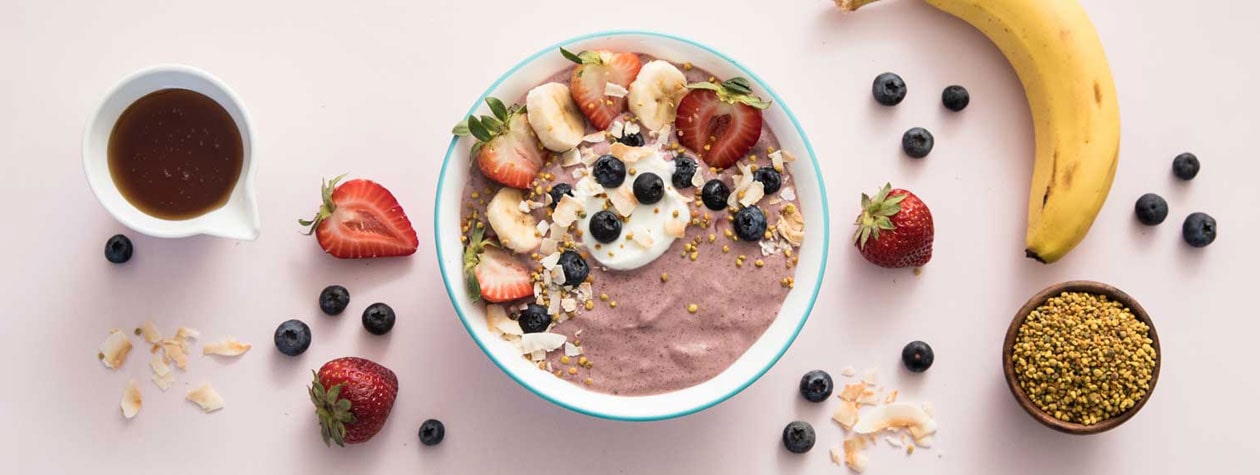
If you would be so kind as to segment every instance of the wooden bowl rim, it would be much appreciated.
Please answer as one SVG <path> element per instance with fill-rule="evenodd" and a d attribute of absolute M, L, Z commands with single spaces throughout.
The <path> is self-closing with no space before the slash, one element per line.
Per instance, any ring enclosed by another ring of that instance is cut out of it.
<path fill-rule="evenodd" d="M 1116 287 L 1096 281 L 1078 280 L 1054 284 L 1042 290 L 1029 299 L 1015 315 L 1007 331 L 1002 349 L 1003 370 L 1009 389 L 1021 407 L 1033 418 L 1044 425 L 1061 432 L 1078 435 L 1096 434 L 1110 430 L 1124 423 L 1139 411 L 1150 398 L 1155 389 L 1161 367 L 1162 357 L 1157 331 L 1148 313 L 1133 297 Z M 1155 354 L 1155 363 L 1147 394 L 1132 407 L 1118 415 L 1091 425 L 1087 425 L 1062 421 L 1045 412 L 1035 405 L 1019 385 L 1014 371 L 1012 352 L 1018 330 L 1032 311 L 1043 304 L 1050 298 L 1059 295 L 1064 292 L 1086 292 L 1105 296 L 1124 305 L 1138 319 L 1148 325 L 1149 334 Z"/>

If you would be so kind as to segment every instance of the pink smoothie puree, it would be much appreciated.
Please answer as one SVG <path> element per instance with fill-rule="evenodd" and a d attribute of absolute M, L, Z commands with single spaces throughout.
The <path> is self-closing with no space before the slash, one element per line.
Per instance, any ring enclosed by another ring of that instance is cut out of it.
<path fill-rule="evenodd" d="M 474 155 L 470 178 L 463 191 L 462 216 L 464 243 L 479 226 L 490 242 L 508 241 L 503 254 L 527 271 L 533 294 L 502 302 L 484 302 L 490 329 L 542 370 L 592 391 L 620 395 L 650 395 L 682 389 L 708 381 L 733 364 L 763 333 L 776 318 L 788 293 L 795 287 L 794 274 L 804 225 L 791 172 L 792 151 L 782 150 L 773 130 L 763 124 L 752 148 L 723 170 L 707 165 L 703 152 L 684 147 L 673 114 L 685 95 L 710 91 L 692 86 L 678 91 L 676 82 L 721 84 L 725 81 L 678 58 L 648 67 L 655 58 L 639 53 L 641 68 L 633 81 L 656 81 L 664 85 L 654 94 L 642 86 L 625 101 L 656 99 L 668 112 L 629 105 L 606 131 L 595 127 L 582 110 L 583 141 L 571 150 L 543 150 L 554 131 L 538 125 L 558 123 L 555 117 L 532 116 L 529 136 L 537 139 L 543 162 L 528 189 L 522 189 L 515 221 L 537 226 L 534 238 L 542 245 L 513 250 L 532 240 L 505 236 L 490 204 L 504 186 L 484 173 Z M 592 245 L 589 216 L 602 210 L 614 212 L 623 223 L 623 242 Z M 580 254 L 590 271 L 583 285 L 562 285 L 555 273 L 557 255 L 567 249 Z M 635 199 L 633 183 L 643 169 L 658 170 L 666 188 L 664 200 L 651 206 Z M 594 171 L 596 160 L 609 154 L 625 159 L 625 183 L 611 191 L 602 189 Z M 734 216 L 745 207 L 758 207 L 765 216 L 765 231 L 755 240 L 740 239 Z M 522 335 L 522 312 L 531 302 L 547 309 L 552 324 L 541 332 Z M 730 191 L 728 205 L 717 211 L 707 207 L 701 191 L 705 182 L 717 179 Z M 697 176 L 676 188 L 671 180 L 677 157 L 686 157 L 698 164 Z M 556 203 L 549 192 L 561 182 L 573 187 L 575 198 Z M 665 127 L 650 131 L 635 110 L 669 119 Z M 621 212 L 627 205 L 608 198 L 620 188 L 638 206 L 631 217 Z M 779 171 L 778 189 L 773 191 L 754 170 L 767 168 Z M 539 84 L 557 83 L 569 88 L 576 64 Z M 616 74 L 607 74 L 606 106 L 625 92 L 614 84 Z M 716 117 L 713 141 L 731 130 L 736 119 Z M 579 204 L 578 218 L 567 226 L 557 225 L 558 217 Z M 652 233 L 650 245 L 628 235 L 634 233 Z M 550 114 L 554 110 L 530 107 L 526 114 Z M 677 218 L 669 209 L 669 202 L 684 209 Z M 570 112 L 584 109 L 571 97 Z M 525 106 L 528 97 L 519 97 L 514 103 Z M 490 280 L 487 276 L 470 274 L 470 279 Z M 583 76 L 600 72 L 592 67 Z M 651 248 L 664 251 L 652 257 Z M 563 103 L 562 93 L 553 97 Z"/>

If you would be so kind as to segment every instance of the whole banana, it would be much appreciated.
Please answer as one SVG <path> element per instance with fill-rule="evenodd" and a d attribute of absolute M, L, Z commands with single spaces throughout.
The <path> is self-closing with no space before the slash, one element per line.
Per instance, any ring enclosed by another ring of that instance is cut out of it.
<path fill-rule="evenodd" d="M 1118 101 L 1112 75 L 1097 32 L 1083 9 L 1076 0 L 923 0 L 929 4 L 969 23 L 986 35 L 1003 53 L 1018 75 L 1029 103 L 1035 128 L 1036 156 L 1030 190 L 1026 248 L 1026 256 L 1046 263 L 1055 262 L 1075 247 L 1086 235 L 1110 191 L 1118 161 L 1120 127 Z M 843 10 L 853 10 L 877 0 L 835 0 Z"/>

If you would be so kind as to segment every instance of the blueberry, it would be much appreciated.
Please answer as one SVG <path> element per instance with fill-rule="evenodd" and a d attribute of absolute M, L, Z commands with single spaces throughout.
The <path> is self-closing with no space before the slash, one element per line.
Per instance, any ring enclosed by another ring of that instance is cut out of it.
<path fill-rule="evenodd" d="M 816 437 L 814 429 L 809 423 L 802 421 L 795 421 L 790 423 L 784 428 L 782 438 L 785 448 L 790 452 L 799 454 L 807 452 L 812 449 L 815 443 Z"/>
<path fill-rule="evenodd" d="M 961 111 L 967 107 L 969 103 L 969 93 L 964 87 L 957 85 L 951 85 L 944 89 L 942 93 L 942 101 L 944 106 L 948 109 L 955 112 Z"/>
<path fill-rule="evenodd" d="M 593 165 L 592 173 L 598 183 L 607 188 L 614 188 L 619 186 L 624 182 L 626 175 L 626 169 L 624 163 L 619 159 L 611 155 L 603 155 Z"/>
<path fill-rule="evenodd" d="M 812 370 L 801 377 L 799 388 L 800 392 L 805 399 L 811 402 L 820 402 L 826 399 L 832 394 L 834 387 L 832 378 L 827 372 L 820 370 Z"/>
<path fill-rule="evenodd" d="M 873 84 L 873 93 L 876 101 L 881 104 L 887 106 L 894 106 L 900 103 L 905 97 L 907 93 L 907 86 L 899 75 L 890 72 L 886 72 L 876 77 Z"/>
<path fill-rule="evenodd" d="M 1135 213 L 1139 221 L 1143 224 L 1150 226 L 1158 225 L 1166 219 L 1169 211 L 1166 201 L 1158 195 L 1153 193 L 1146 193 L 1139 198 L 1135 205 Z"/>
<path fill-rule="evenodd" d="M 552 320 L 547 311 L 546 307 L 531 303 L 518 315 L 518 323 L 524 333 L 539 333 L 547 330 Z"/>
<path fill-rule="evenodd" d="M 428 419 L 421 424 L 418 434 L 421 443 L 427 446 L 433 446 L 439 444 L 443 441 L 445 432 L 444 425 L 441 421 L 434 419 Z"/>
<path fill-rule="evenodd" d="M 552 200 L 550 207 L 553 211 L 563 197 L 564 195 L 573 196 L 571 184 L 566 183 L 557 183 L 552 185 L 550 191 L 548 192 Z"/>
<path fill-rule="evenodd" d="M 274 342 L 278 350 L 282 353 L 289 356 L 296 356 L 301 354 L 309 348 L 311 341 L 311 332 L 309 326 L 300 320 L 291 319 L 279 325 L 274 334 Z"/>
<path fill-rule="evenodd" d="M 702 201 L 707 208 L 715 211 L 727 208 L 727 201 L 731 192 L 726 185 L 719 179 L 712 179 L 705 183 L 702 189 Z"/>
<path fill-rule="evenodd" d="M 760 167 L 753 174 L 753 179 L 762 183 L 766 194 L 770 194 L 776 192 L 781 188 L 782 178 L 780 173 L 772 167 Z"/>
<path fill-rule="evenodd" d="M 363 325 L 368 332 L 377 335 L 383 335 L 389 332 L 394 326 L 396 318 L 394 310 L 389 305 L 377 302 L 367 307 L 362 314 L 362 321 Z"/>
<path fill-rule="evenodd" d="M 581 255 L 574 251 L 570 250 L 565 250 L 560 257 L 558 263 L 562 268 L 566 278 L 564 285 L 569 286 L 576 286 L 583 282 L 587 277 L 589 273 L 589 267 L 587 262 Z"/>
<path fill-rule="evenodd" d="M 618 141 L 628 146 L 634 147 L 638 147 L 643 146 L 645 142 L 642 134 L 638 132 L 635 133 L 623 135 Z"/>
<path fill-rule="evenodd" d="M 613 242 L 620 236 L 622 225 L 621 221 L 612 212 L 605 210 L 601 210 L 592 215 L 589 224 L 589 231 L 594 238 L 598 241 L 605 244 Z"/>
<path fill-rule="evenodd" d="M 108 261 L 115 264 L 120 264 L 129 261 L 133 254 L 133 245 L 129 238 L 121 234 L 117 234 L 108 239 L 105 247 L 104 254 Z"/>
<path fill-rule="evenodd" d="M 1183 180 L 1191 180 L 1196 176 L 1200 169 L 1200 163 L 1196 156 L 1192 153 L 1182 153 L 1175 157 L 1173 164 L 1173 171 L 1174 175 Z"/>
<path fill-rule="evenodd" d="M 654 173 L 646 172 L 638 175 L 635 180 L 632 187 L 634 195 L 639 202 L 643 204 L 653 204 L 659 202 L 664 194 L 664 183 L 660 176 Z"/>
<path fill-rule="evenodd" d="M 761 209 L 756 206 L 751 206 L 740 210 L 734 215 L 733 226 L 735 233 L 741 240 L 753 242 L 759 241 L 763 238 L 767 228 L 767 223 L 765 215 Z"/>
<path fill-rule="evenodd" d="M 934 139 L 931 133 L 925 129 L 920 127 L 916 127 L 910 129 L 904 133 L 902 140 L 902 146 L 905 153 L 912 158 L 924 158 L 930 153 L 934 145 Z"/>
<path fill-rule="evenodd" d="M 348 305 L 350 299 L 350 295 L 347 289 L 340 285 L 331 285 L 324 288 L 321 292 L 319 298 L 319 308 L 326 314 L 332 316 L 338 315 L 342 313 Z"/>
<path fill-rule="evenodd" d="M 1191 214 L 1185 219 L 1182 230 L 1183 238 L 1190 246 L 1197 248 L 1201 248 L 1210 244 L 1215 240 L 1217 232 L 1217 224 L 1215 219 L 1204 213 L 1200 212 L 1196 212 Z"/>
<path fill-rule="evenodd" d="M 934 361 L 934 354 L 932 349 L 927 343 L 915 340 L 909 343 L 904 347 L 901 355 L 904 366 L 911 372 L 920 373 L 925 371 L 930 368 Z"/>
<path fill-rule="evenodd" d="M 697 162 L 692 158 L 682 155 L 677 155 L 673 161 L 675 169 L 672 175 L 671 180 L 675 188 L 684 189 L 692 187 L 692 181 L 697 170 Z"/>

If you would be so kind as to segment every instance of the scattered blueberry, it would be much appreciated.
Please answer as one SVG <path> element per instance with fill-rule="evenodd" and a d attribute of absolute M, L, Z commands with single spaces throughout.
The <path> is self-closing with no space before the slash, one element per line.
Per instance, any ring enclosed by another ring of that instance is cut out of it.
<path fill-rule="evenodd" d="M 434 419 L 428 419 L 421 424 L 418 434 L 421 443 L 427 446 L 433 446 L 439 444 L 443 441 L 445 432 L 444 425 L 441 421 Z"/>
<path fill-rule="evenodd" d="M 1215 240 L 1217 232 L 1217 224 L 1214 218 L 1202 212 L 1196 212 L 1189 215 L 1184 221 L 1182 231 L 1184 240 L 1192 247 L 1201 248 L 1210 244 Z"/>
<path fill-rule="evenodd" d="M 638 147 L 643 146 L 645 142 L 642 134 L 638 132 L 635 133 L 623 135 L 618 141 L 623 144 L 633 147 Z"/>
<path fill-rule="evenodd" d="M 547 330 L 552 320 L 547 311 L 546 307 L 531 303 L 518 315 L 518 323 L 524 333 L 538 333 Z"/>
<path fill-rule="evenodd" d="M 598 241 L 606 244 L 614 241 L 620 236 L 622 224 L 615 214 L 606 210 L 601 210 L 592 215 L 589 225 L 591 235 Z"/>
<path fill-rule="evenodd" d="M 1192 153 L 1182 153 L 1175 157 L 1173 164 L 1173 169 L 1174 175 L 1183 180 L 1191 180 L 1196 176 L 1200 169 L 1200 163 L 1196 156 Z"/>
<path fill-rule="evenodd" d="M 887 72 L 876 77 L 873 86 L 873 93 L 877 102 L 886 106 L 894 106 L 900 103 L 905 97 L 907 93 L 907 89 L 906 85 L 900 76 L 893 73 Z"/>
<path fill-rule="evenodd" d="M 296 356 L 301 354 L 309 348 L 311 341 L 311 332 L 309 326 L 300 320 L 291 319 L 279 325 L 274 334 L 274 342 L 278 350 L 282 353 L 289 356 Z"/>
<path fill-rule="evenodd" d="M 564 284 L 566 286 L 574 286 L 578 285 L 586 279 L 589 273 L 589 267 L 587 262 L 581 255 L 574 251 L 570 250 L 564 250 L 560 257 L 558 263 L 562 268 L 566 278 Z"/>
<path fill-rule="evenodd" d="M 944 89 L 942 96 L 943 105 L 948 109 L 955 112 L 961 111 L 967 107 L 970 100 L 969 93 L 964 87 L 957 85 L 951 85 Z"/>
<path fill-rule="evenodd" d="M 702 189 L 702 201 L 707 208 L 715 211 L 727 208 L 727 203 L 730 193 L 729 189 L 720 179 L 712 179 L 705 183 Z"/>
<path fill-rule="evenodd" d="M 697 164 L 695 160 L 689 157 L 682 155 L 677 155 L 673 161 L 675 168 L 671 181 L 675 188 L 684 189 L 692 187 L 692 181 L 694 176 L 697 171 Z"/>
<path fill-rule="evenodd" d="M 782 178 L 780 173 L 772 167 L 760 167 L 753 174 L 753 180 L 763 183 L 764 193 L 769 194 L 776 192 L 781 188 Z"/>
<path fill-rule="evenodd" d="M 646 172 L 638 175 L 633 183 L 633 192 L 639 203 L 646 204 L 653 204 L 660 201 L 664 194 L 664 183 L 660 176 L 654 173 Z"/>
<path fill-rule="evenodd" d="M 1158 225 L 1164 221 L 1168 215 L 1169 209 L 1166 201 L 1158 195 L 1153 193 L 1146 193 L 1137 200 L 1135 206 L 1135 213 L 1139 221 L 1143 224 L 1150 226 Z"/>
<path fill-rule="evenodd" d="M 785 448 L 790 452 L 799 454 L 807 452 L 812 449 L 815 443 L 816 437 L 814 429 L 809 423 L 802 421 L 795 421 L 790 423 L 784 428 L 782 437 Z"/>
<path fill-rule="evenodd" d="M 319 306 L 322 312 L 328 315 L 333 316 L 341 314 L 349 304 L 350 299 L 350 295 L 347 289 L 340 285 L 331 285 L 324 288 L 321 292 L 319 298 Z"/>
<path fill-rule="evenodd" d="M 931 133 L 925 129 L 920 127 L 916 127 L 910 129 L 904 133 L 902 140 L 902 146 L 905 153 L 912 158 L 924 158 L 930 153 L 934 145 L 934 139 Z"/>
<path fill-rule="evenodd" d="M 592 173 L 598 183 L 607 188 L 614 188 L 619 186 L 624 182 L 626 175 L 626 169 L 624 163 L 619 159 L 611 155 L 603 155 L 593 164 Z"/>
<path fill-rule="evenodd" d="M 549 206 L 553 211 L 563 197 L 564 195 L 573 196 L 571 184 L 566 183 L 557 183 L 552 185 L 550 191 L 548 192 L 552 200 Z"/>
<path fill-rule="evenodd" d="M 827 372 L 820 370 L 813 370 L 802 376 L 799 387 L 800 392 L 805 399 L 811 402 L 820 402 L 826 399 L 832 394 L 834 387 L 833 380 Z"/>
<path fill-rule="evenodd" d="M 110 263 L 119 264 L 127 262 L 132 256 L 134 248 L 132 243 L 129 238 L 121 234 L 118 234 L 113 236 L 107 241 L 104 252 L 106 258 Z"/>
<path fill-rule="evenodd" d="M 761 241 L 767 229 L 767 223 L 765 215 L 759 207 L 754 206 L 741 209 L 734 216 L 733 226 L 735 233 L 741 240 L 753 242 Z"/>
<path fill-rule="evenodd" d="M 934 361 L 934 353 L 931 347 L 927 343 L 917 340 L 909 343 L 904 347 L 901 355 L 904 366 L 911 372 L 920 373 L 925 371 L 930 368 Z"/>
<path fill-rule="evenodd" d="M 362 314 L 362 321 L 363 325 L 368 332 L 377 335 L 383 335 L 389 332 L 394 326 L 396 318 L 395 313 L 389 305 L 377 302 L 367 307 Z"/>

